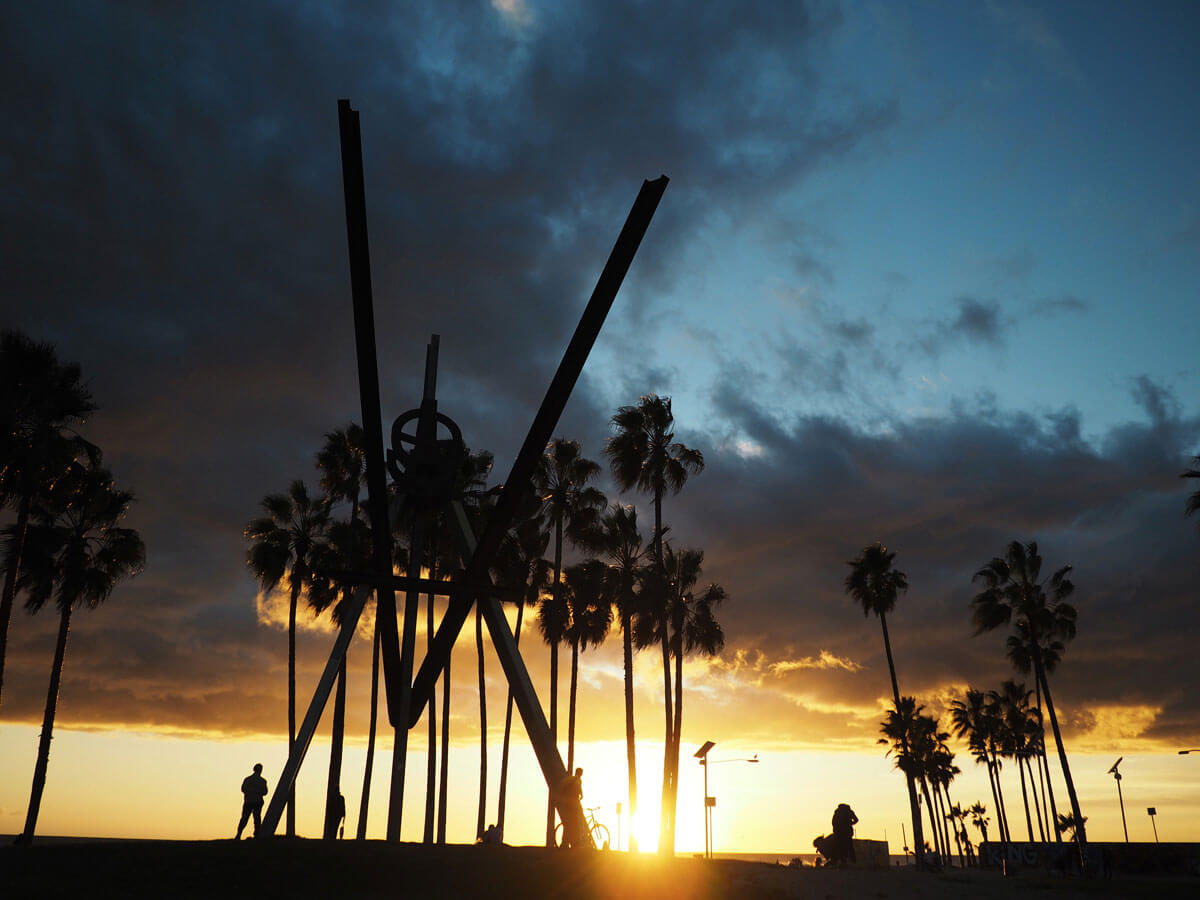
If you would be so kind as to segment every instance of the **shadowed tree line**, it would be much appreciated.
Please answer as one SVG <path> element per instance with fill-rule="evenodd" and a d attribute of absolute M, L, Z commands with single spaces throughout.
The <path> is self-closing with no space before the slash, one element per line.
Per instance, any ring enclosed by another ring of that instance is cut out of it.
<path fill-rule="evenodd" d="M 646 492 L 654 505 L 654 528 L 647 537 L 640 529 L 635 507 L 612 502 L 592 483 L 604 469 L 585 456 L 578 442 L 558 437 L 548 444 L 492 569 L 502 600 L 516 604 L 516 640 L 520 643 L 527 607 L 536 610 L 536 629 L 549 649 L 548 720 L 555 742 L 559 742 L 559 649 L 570 650 L 565 755 L 568 770 L 574 769 L 579 673 L 582 655 L 605 640 L 614 627 L 621 630 L 630 818 L 638 814 L 633 659 L 637 651 L 653 649 L 663 661 L 664 747 L 660 850 L 673 853 L 685 656 L 718 653 L 725 640 L 715 610 L 727 597 L 723 587 L 702 583 L 703 551 L 676 547 L 664 538 L 663 499 L 682 490 L 689 475 L 703 469 L 703 455 L 675 440 L 670 398 L 645 396 L 635 405 L 620 408 L 612 419 L 613 434 L 603 448 L 618 487 Z M 316 457 L 321 492 L 312 495 L 302 480 L 262 500 L 263 515 L 246 526 L 247 564 L 265 593 L 282 590 L 288 598 L 288 751 L 295 743 L 295 633 L 298 608 L 302 599 L 317 616 L 329 609 L 336 622 L 349 591 L 322 573 L 369 568 L 370 538 L 365 509 L 365 458 L 361 428 L 352 424 L 328 434 Z M 445 842 L 449 697 L 449 667 L 443 672 L 441 755 L 437 755 L 436 704 L 430 704 L 424 841 Z M 499 488 L 487 489 L 492 455 L 468 452 L 456 485 L 477 531 L 483 528 Z M 327 785 L 325 837 L 335 836 L 346 691 L 344 662 L 335 694 L 330 770 Z M 482 622 L 477 609 L 476 630 L 481 749 L 476 836 L 484 833 L 488 776 L 485 663 Z M 461 570 L 448 520 L 433 525 L 427 567 L 430 580 L 453 579 Z M 379 634 L 373 641 L 370 727 L 356 836 L 365 837 L 378 704 Z M 393 566 L 407 567 L 410 511 L 392 485 Z M 513 701 L 511 690 L 506 701 L 496 822 L 502 834 L 506 816 Z M 547 802 L 546 842 L 554 842 L 554 802 Z M 295 797 L 288 797 L 287 834 L 295 834 Z M 425 610 L 430 635 L 436 626 L 432 594 Z"/>
<path fill-rule="evenodd" d="M 50 749 L 72 613 L 80 607 L 95 609 L 109 597 L 119 581 L 140 573 L 145 563 L 145 548 L 137 531 L 121 526 L 134 495 L 117 487 L 109 470 L 103 466 L 101 449 L 75 431 L 97 407 L 83 383 L 79 365 L 60 362 L 53 347 L 11 330 L 0 333 L 0 506 L 15 510 L 15 520 L 3 529 L 4 592 L 0 601 L 0 685 L 2 689 L 8 630 L 15 600 L 20 596 L 30 614 L 52 605 L 60 614 L 27 816 L 18 843 L 33 842 L 47 775 Z"/>

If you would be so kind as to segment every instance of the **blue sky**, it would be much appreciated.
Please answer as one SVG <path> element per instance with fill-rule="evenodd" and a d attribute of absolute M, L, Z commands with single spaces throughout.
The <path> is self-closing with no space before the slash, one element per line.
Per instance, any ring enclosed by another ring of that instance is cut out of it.
<path fill-rule="evenodd" d="M 75 621 L 59 722 L 77 726 L 239 737 L 283 734 L 284 678 L 261 678 L 280 664 L 287 644 L 245 569 L 242 530 L 265 495 L 307 478 L 324 433 L 358 416 L 335 101 L 347 96 L 361 113 L 385 423 L 417 402 L 426 341 L 441 334 L 440 401 L 474 447 L 493 449 L 502 481 L 641 182 L 665 172 L 672 180 L 559 429 L 600 459 L 612 412 L 649 391 L 673 396 L 679 437 L 704 453 L 707 465 L 666 508 L 674 540 L 706 550 L 705 575 L 730 591 L 726 654 L 695 672 L 685 732 L 734 727 L 757 745 L 871 752 L 888 680 L 877 630 L 843 596 L 845 561 L 876 539 L 895 549 L 912 587 L 892 623 L 902 687 L 937 712 L 967 684 L 988 688 L 1009 676 L 999 635 L 970 638 L 971 575 L 1012 540 L 1038 540 L 1049 565 L 1075 564 L 1081 630 L 1057 676 L 1069 741 L 1104 756 L 1200 744 L 1200 689 L 1194 657 L 1196 524 L 1182 516 L 1188 486 L 1177 477 L 1200 448 L 1195 288 L 1200 270 L 1196 5 L 1089 3 L 508 3 L 224 4 L 158 9 L 79 1 L 61 18 L 34 4 L 0 12 L 0 180 L 0 324 L 51 342 L 84 369 L 101 409 L 87 426 L 119 481 L 139 497 L 130 519 L 147 541 L 148 569 L 101 610 Z M 39 721 L 54 622 L 18 616 L 10 633 L 3 718 Z M 590 741 L 615 739 L 600 680 L 588 687 Z M 620 494 L 606 472 L 599 486 L 650 516 L 645 497 Z M 650 671 L 640 714 L 658 726 Z M 308 666 L 324 653 L 319 633 L 302 643 Z M 530 651 L 534 677 L 545 684 L 546 660 Z"/>

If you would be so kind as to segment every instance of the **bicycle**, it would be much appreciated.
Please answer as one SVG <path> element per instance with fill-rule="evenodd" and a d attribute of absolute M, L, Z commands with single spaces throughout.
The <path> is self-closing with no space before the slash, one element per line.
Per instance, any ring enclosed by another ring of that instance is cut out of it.
<path fill-rule="evenodd" d="M 601 807 L 585 808 L 585 824 L 593 847 L 606 850 L 610 849 L 611 843 L 610 833 L 606 826 L 600 823 L 595 818 L 593 813 Z M 559 847 L 563 845 L 564 822 L 559 821 L 555 829 L 554 836 L 555 846 Z"/>

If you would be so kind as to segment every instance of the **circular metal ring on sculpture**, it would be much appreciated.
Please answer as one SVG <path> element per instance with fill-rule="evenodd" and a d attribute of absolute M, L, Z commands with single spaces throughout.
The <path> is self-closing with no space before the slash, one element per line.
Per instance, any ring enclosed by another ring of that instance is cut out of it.
<path fill-rule="evenodd" d="M 422 451 L 430 448 L 419 448 L 417 437 L 404 431 L 404 427 L 415 420 L 420 420 L 421 409 L 412 409 L 402 414 L 394 420 L 391 432 L 392 447 L 388 457 L 398 465 L 406 470 L 414 454 L 423 455 Z M 448 416 L 438 411 L 436 415 L 437 423 L 444 426 L 450 434 L 448 441 L 457 448 L 464 444 L 459 426 Z M 434 448 L 444 443 L 445 439 L 433 441 Z M 398 475 L 397 471 L 393 468 L 393 474 Z M 411 445 L 411 450 L 407 445 Z"/>

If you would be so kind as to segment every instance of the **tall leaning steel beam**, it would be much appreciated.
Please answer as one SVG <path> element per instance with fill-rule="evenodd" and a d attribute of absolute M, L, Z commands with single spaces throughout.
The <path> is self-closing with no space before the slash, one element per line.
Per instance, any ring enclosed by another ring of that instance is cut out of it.
<path fill-rule="evenodd" d="M 668 183 L 668 178 L 664 175 L 657 179 L 644 182 L 610 255 L 516 459 L 474 554 L 467 564 L 462 580 L 467 584 L 485 583 L 497 550 L 515 515 L 520 497 L 529 482 L 568 400 Z M 413 683 L 409 728 L 418 721 L 474 602 L 469 596 L 452 598 L 426 657 Z"/>
<path fill-rule="evenodd" d="M 365 203 L 365 193 L 359 112 L 351 108 L 349 99 L 340 99 L 338 105 L 342 163 L 362 426 L 364 434 L 369 513 L 373 544 L 372 566 L 381 580 L 392 577 L 392 556 L 390 526 L 388 518 L 385 468 L 369 251 Z M 394 594 L 389 584 L 382 580 L 376 583 L 377 626 L 380 636 L 389 720 L 394 727 L 405 728 L 400 701 L 400 687 L 392 675 L 401 669 Z"/>

